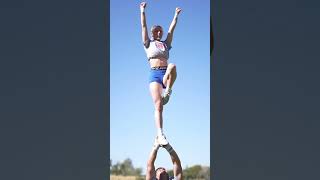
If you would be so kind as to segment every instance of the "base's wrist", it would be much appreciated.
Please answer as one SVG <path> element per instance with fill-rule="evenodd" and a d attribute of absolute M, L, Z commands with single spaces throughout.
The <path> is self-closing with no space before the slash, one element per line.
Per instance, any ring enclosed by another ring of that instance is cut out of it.
<path fill-rule="evenodd" d="M 160 147 L 155 148 L 154 146 L 152 149 L 154 152 L 158 152 L 159 148 Z"/>
<path fill-rule="evenodd" d="M 172 146 L 170 144 L 166 144 L 168 145 L 163 146 L 167 151 L 167 152 L 171 154 L 174 150 Z"/>
<path fill-rule="evenodd" d="M 151 148 L 155 151 L 158 151 L 160 147 L 159 145 L 155 145 Z"/>

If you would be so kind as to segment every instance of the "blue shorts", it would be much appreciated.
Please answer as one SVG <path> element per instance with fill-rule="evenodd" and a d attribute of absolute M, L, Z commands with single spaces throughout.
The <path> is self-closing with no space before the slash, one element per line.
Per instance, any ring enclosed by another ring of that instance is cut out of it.
<path fill-rule="evenodd" d="M 166 72 L 166 69 L 152 69 L 150 70 L 149 83 L 153 82 L 157 82 L 162 85 L 162 86 L 165 90 L 166 86 L 163 83 L 163 78 Z"/>

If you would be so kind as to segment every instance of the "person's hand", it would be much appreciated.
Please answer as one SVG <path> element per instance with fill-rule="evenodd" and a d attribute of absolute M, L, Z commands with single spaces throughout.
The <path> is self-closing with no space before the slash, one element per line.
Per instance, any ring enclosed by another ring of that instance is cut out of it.
<path fill-rule="evenodd" d="M 158 141 L 158 137 L 156 137 L 154 141 L 153 148 L 154 150 L 158 150 L 160 146 L 159 142 Z"/>
<path fill-rule="evenodd" d="M 175 11 L 175 12 L 177 15 L 181 12 L 181 8 L 179 7 L 177 7 Z"/>
<path fill-rule="evenodd" d="M 144 12 L 145 9 L 147 4 L 146 2 L 141 2 L 140 5 L 140 11 L 143 12 Z"/>

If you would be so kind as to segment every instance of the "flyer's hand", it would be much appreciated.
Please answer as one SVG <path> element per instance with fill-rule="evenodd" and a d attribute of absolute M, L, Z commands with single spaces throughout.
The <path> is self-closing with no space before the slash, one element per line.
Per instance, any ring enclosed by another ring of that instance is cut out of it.
<path fill-rule="evenodd" d="M 160 146 L 159 141 L 158 143 L 158 138 L 156 137 L 154 141 L 153 148 L 154 150 L 158 150 Z"/>
<path fill-rule="evenodd" d="M 182 9 L 179 7 L 177 7 L 175 11 L 176 14 L 178 15 L 181 11 Z"/>
<path fill-rule="evenodd" d="M 145 9 L 147 4 L 146 2 L 141 2 L 140 5 L 140 11 L 143 12 L 144 12 Z"/>

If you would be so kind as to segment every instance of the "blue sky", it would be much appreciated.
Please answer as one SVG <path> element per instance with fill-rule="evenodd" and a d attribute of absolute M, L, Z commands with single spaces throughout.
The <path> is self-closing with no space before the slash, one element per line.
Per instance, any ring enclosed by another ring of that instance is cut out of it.
<path fill-rule="evenodd" d="M 210 0 L 205 0 L 200 2 L 195 0 L 148 0 L 146 11 L 148 31 L 153 24 L 160 24 L 164 29 L 164 38 L 174 15 L 176 6 L 182 8 L 174 34 L 169 62 L 176 64 L 178 77 L 173 87 L 173 93 L 169 102 L 164 108 L 164 131 L 168 140 L 177 152 L 181 159 L 183 168 L 197 164 L 210 166 L 210 37 Z M 141 39 L 140 11 L 139 6 L 141 1 L 131 0 L 123 1 L 111 0 L 110 5 L 110 127 L 110 157 L 113 163 L 131 158 L 135 167 L 142 167 L 145 173 L 146 164 L 156 133 L 154 118 L 154 109 L 148 86 L 149 66 L 143 47 Z M 169 156 L 164 149 L 160 149 L 155 165 L 172 169 L 172 164 Z"/>

